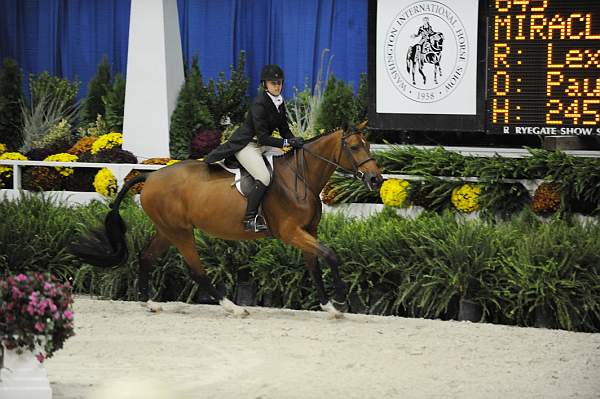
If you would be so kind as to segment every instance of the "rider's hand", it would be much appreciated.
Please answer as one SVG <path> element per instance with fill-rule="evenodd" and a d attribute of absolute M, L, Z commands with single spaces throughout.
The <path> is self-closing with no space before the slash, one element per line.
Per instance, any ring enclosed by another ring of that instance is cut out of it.
<path fill-rule="evenodd" d="M 289 145 L 293 147 L 294 148 L 299 148 L 303 147 L 304 143 L 304 139 L 301 137 L 293 137 L 289 139 L 288 140 Z"/>

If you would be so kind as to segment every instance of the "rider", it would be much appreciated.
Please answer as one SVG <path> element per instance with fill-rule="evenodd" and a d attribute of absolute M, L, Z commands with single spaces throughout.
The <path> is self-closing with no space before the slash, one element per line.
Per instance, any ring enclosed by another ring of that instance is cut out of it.
<path fill-rule="evenodd" d="M 423 20 L 423 24 L 419 29 L 417 34 L 415 35 L 411 35 L 411 38 L 421 37 L 419 44 L 422 49 L 425 42 L 426 43 L 431 35 L 435 34 L 434 30 L 433 29 L 429 23 L 429 18 L 424 16 Z"/>
<path fill-rule="evenodd" d="M 276 65 L 270 64 L 264 66 L 261 72 L 261 91 L 251 105 L 245 121 L 232 135 L 229 140 L 218 147 L 205 157 L 204 162 L 213 163 L 234 155 L 240 163 L 250 174 L 255 179 L 252 192 L 248 195 L 246 212 L 243 221 L 245 231 L 254 232 L 264 231 L 268 229 L 264 222 L 257 217 L 258 209 L 265 192 L 270 182 L 270 175 L 262 156 L 262 154 L 269 149 L 262 146 L 277 147 L 281 148 L 289 146 L 296 148 L 302 147 L 304 142 L 302 137 L 296 137 L 291 133 L 288 123 L 284 101 L 281 93 L 283 88 L 284 74 L 282 69 Z M 272 137 L 273 130 L 278 130 L 282 138 Z"/>

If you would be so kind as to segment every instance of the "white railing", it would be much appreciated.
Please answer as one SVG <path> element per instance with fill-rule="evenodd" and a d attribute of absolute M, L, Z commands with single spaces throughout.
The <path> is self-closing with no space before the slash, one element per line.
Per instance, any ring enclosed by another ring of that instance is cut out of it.
<path fill-rule="evenodd" d="M 158 170 L 166 165 L 123 164 L 113 163 L 99 163 L 77 162 L 58 162 L 36 161 L 14 160 L 0 160 L 0 165 L 13 166 L 13 189 L 18 190 L 22 188 L 21 178 L 22 174 L 21 168 L 26 166 L 49 167 L 71 167 L 75 168 L 79 167 L 86 168 L 106 168 L 110 169 L 116 179 L 118 188 L 120 189 L 124 182 L 125 177 L 133 170 Z"/>

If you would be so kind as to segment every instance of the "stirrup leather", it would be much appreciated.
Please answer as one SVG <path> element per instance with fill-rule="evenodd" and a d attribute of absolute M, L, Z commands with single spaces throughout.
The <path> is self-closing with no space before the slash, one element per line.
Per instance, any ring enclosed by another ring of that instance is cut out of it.
<path fill-rule="evenodd" d="M 244 230 L 250 232 L 259 232 L 265 231 L 269 230 L 264 219 L 262 216 L 257 214 L 253 219 L 248 219 L 244 220 Z"/>

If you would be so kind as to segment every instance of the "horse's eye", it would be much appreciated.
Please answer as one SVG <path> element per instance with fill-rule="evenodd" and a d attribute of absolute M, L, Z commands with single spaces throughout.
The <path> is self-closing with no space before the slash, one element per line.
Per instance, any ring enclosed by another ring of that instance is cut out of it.
<path fill-rule="evenodd" d="M 353 145 L 349 148 L 353 151 L 357 151 L 359 150 L 360 146 L 356 145 Z"/>

